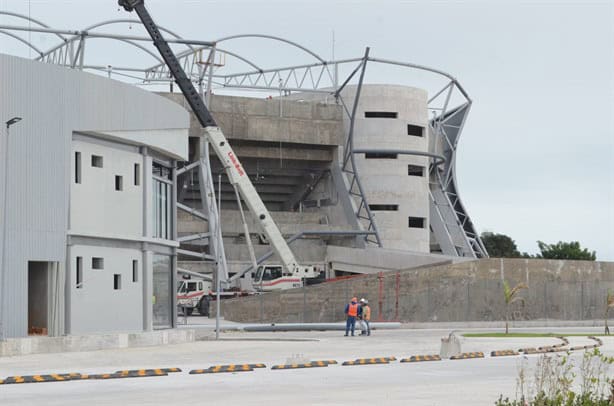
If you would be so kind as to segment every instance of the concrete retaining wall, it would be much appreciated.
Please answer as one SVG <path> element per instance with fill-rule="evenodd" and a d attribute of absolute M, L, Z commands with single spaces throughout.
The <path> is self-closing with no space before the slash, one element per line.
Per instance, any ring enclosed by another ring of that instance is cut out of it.
<path fill-rule="evenodd" d="M 369 298 L 373 320 L 395 320 L 403 322 L 438 322 L 493 321 L 506 319 L 502 282 L 505 278 L 512 287 L 519 282 L 527 283 L 530 289 L 521 291 L 526 303 L 513 304 L 513 320 L 555 319 L 560 320 L 591 320 L 603 317 L 607 289 L 614 289 L 614 263 L 581 261 L 509 259 L 486 259 L 477 261 L 402 271 L 359 276 L 310 287 L 245 298 L 224 301 L 222 309 L 225 319 L 240 322 L 331 322 L 344 320 L 343 308 L 352 296 Z"/>

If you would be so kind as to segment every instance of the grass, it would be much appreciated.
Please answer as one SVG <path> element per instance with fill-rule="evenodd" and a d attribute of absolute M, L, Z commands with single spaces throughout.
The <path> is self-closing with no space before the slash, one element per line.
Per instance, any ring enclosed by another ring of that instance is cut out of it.
<path fill-rule="evenodd" d="M 475 338 L 528 338 L 551 337 L 555 337 L 566 336 L 564 337 L 575 336 L 581 337 L 584 336 L 604 336 L 604 334 L 588 333 L 508 333 L 510 334 L 492 332 L 490 333 L 467 333 L 463 334 L 464 337 Z"/>

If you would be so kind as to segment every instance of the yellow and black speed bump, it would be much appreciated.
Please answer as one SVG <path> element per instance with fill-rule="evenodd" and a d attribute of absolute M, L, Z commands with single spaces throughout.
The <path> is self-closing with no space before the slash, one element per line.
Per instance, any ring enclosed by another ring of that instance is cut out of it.
<path fill-rule="evenodd" d="M 484 358 L 484 356 L 483 352 L 468 352 L 466 353 L 462 353 L 458 355 L 452 356 L 449 358 L 452 360 L 468 359 L 479 358 Z"/>
<path fill-rule="evenodd" d="M 412 356 L 408 358 L 404 358 L 400 360 L 401 363 L 412 362 L 436 361 L 441 361 L 441 357 L 438 355 L 418 355 L 416 356 Z"/>
<path fill-rule="evenodd" d="M 603 341 L 599 338 L 592 336 L 588 336 L 588 338 L 593 340 L 597 342 L 597 345 L 594 347 L 601 346 L 603 345 Z"/>
<path fill-rule="evenodd" d="M 207 369 L 201 369 L 191 370 L 188 374 L 203 374 L 216 373 L 239 372 L 246 372 L 255 370 L 248 364 L 232 364 L 230 365 L 221 365 L 213 366 Z"/>
<path fill-rule="evenodd" d="M 137 377 L 160 376 L 165 376 L 169 373 L 163 369 L 142 369 L 138 370 L 121 370 L 114 373 L 118 374 L 124 377 Z"/>
<path fill-rule="evenodd" d="M 353 361 L 346 361 L 342 363 L 342 366 L 364 365 L 383 364 L 389 364 L 391 360 L 391 357 L 383 357 L 379 358 L 365 358 L 357 359 Z"/>
<path fill-rule="evenodd" d="M 312 361 L 312 362 L 300 364 L 289 364 L 275 365 L 270 368 L 273 370 L 297 369 L 304 368 L 328 367 L 329 363 L 328 361 Z"/>
<path fill-rule="evenodd" d="M 48 375 L 39 375 L 17 376 L 11 376 L 4 379 L 0 379 L 0 384 L 11 384 L 32 383 L 53 382 L 68 381 L 73 379 L 67 374 L 50 374 Z"/>
<path fill-rule="evenodd" d="M 501 350 L 497 351 L 492 351 L 491 353 L 491 357 L 509 356 L 513 356 L 518 355 L 520 354 L 516 351 L 512 350 Z"/>

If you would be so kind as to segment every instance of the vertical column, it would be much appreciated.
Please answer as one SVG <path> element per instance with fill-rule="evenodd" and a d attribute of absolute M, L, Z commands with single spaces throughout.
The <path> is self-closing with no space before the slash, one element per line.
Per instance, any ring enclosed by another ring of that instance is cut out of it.
<path fill-rule="evenodd" d="M 171 325 L 174 329 L 177 325 L 177 279 L 177 248 L 172 248 L 171 265 L 171 290 L 170 294 L 171 298 Z M 171 165 L 172 169 L 172 200 L 171 204 L 172 208 L 171 225 L 171 239 L 176 242 L 178 238 L 178 230 L 177 225 L 178 221 L 177 210 L 177 161 L 172 161 Z"/>
<path fill-rule="evenodd" d="M 142 257 L 142 270 L 143 306 L 143 331 L 153 331 L 153 253 L 149 249 L 144 243 Z"/>

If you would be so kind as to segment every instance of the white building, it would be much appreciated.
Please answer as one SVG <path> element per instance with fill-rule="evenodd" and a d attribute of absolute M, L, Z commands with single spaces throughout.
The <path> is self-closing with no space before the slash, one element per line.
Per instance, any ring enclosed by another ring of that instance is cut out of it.
<path fill-rule="evenodd" d="M 1 160 L 6 166 L 0 174 L 0 212 L 6 219 L 0 228 L 0 257 L 4 258 L 0 283 L 1 334 L 10 337 L 23 337 L 34 331 L 55 335 L 118 331 L 135 332 L 174 327 L 176 252 L 179 245 L 176 241 L 176 161 L 187 160 L 189 116 L 186 110 L 171 101 L 133 86 L 79 71 L 0 54 L 0 118 L 3 124 L 14 117 L 22 117 L 21 121 L 0 131 Z"/>

